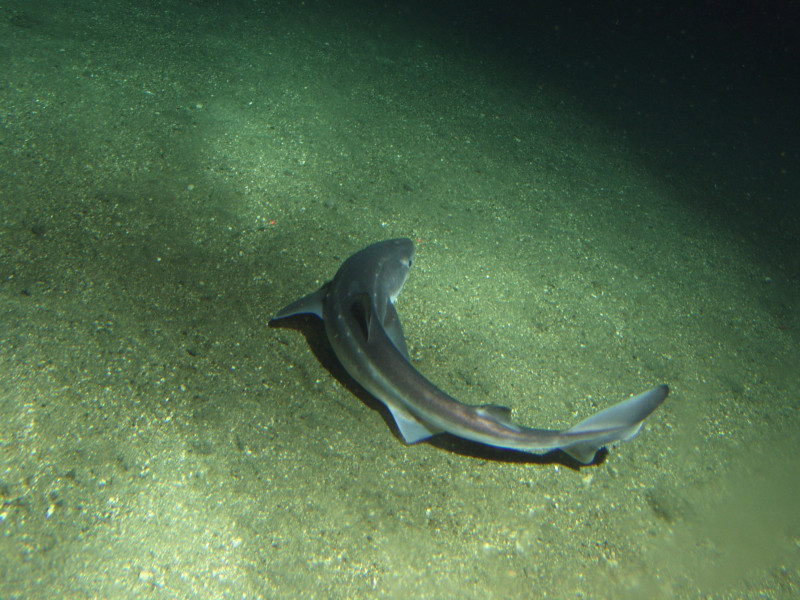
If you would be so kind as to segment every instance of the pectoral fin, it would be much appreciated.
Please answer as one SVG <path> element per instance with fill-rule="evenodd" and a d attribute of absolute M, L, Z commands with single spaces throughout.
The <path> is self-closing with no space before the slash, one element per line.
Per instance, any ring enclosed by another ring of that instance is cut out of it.
<path fill-rule="evenodd" d="M 404 409 L 386 404 L 394 419 L 400 433 L 406 443 L 413 444 L 429 438 L 441 432 L 443 430 L 437 430 L 421 422 Z"/>
<path fill-rule="evenodd" d="M 276 320 L 300 314 L 313 314 L 323 319 L 323 303 L 327 293 L 329 283 L 325 283 L 319 290 L 300 299 L 288 305 L 278 312 L 272 319 Z"/>

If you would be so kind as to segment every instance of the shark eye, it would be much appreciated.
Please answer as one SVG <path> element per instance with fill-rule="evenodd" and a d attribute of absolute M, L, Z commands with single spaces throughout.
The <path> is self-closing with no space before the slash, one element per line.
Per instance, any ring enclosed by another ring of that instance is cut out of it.
<path fill-rule="evenodd" d="M 408 262 L 408 267 L 411 267 L 413 264 L 413 258 L 409 258 L 407 262 Z"/>

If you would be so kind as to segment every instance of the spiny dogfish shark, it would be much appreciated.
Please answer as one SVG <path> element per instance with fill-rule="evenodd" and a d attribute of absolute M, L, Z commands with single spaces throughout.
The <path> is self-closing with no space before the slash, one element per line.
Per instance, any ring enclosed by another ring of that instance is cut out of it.
<path fill-rule="evenodd" d="M 638 434 L 645 419 L 668 397 L 668 385 L 661 385 L 600 411 L 570 428 L 562 431 L 525 427 L 512 423 L 510 408 L 493 405 L 469 405 L 459 402 L 433 384 L 412 365 L 398 314 L 394 303 L 408 277 L 415 251 L 411 239 L 401 238 L 376 243 L 354 254 L 343 263 L 332 280 L 315 292 L 288 305 L 273 316 L 275 320 L 306 313 L 314 314 L 322 319 L 330 343 L 339 361 L 351 376 L 390 411 L 404 440 L 411 445 L 442 432 L 491 446 L 533 453 L 542 453 L 560 449 L 580 463 L 590 464 L 599 449 L 614 442 L 629 440 Z"/>

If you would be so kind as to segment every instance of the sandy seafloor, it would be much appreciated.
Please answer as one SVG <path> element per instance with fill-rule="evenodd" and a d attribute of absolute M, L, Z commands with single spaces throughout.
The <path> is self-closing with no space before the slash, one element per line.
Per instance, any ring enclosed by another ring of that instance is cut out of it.
<path fill-rule="evenodd" d="M 512 17 L 482 23 L 481 13 L 403 4 L 136 1 L 7 2 L 0 10 L 0 598 L 664 598 L 775 599 L 800 597 L 799 307 L 797 114 L 789 74 L 771 76 L 768 48 L 749 55 L 737 31 L 711 38 L 677 28 L 673 46 L 631 38 L 627 12 L 599 20 L 597 39 L 571 40 L 593 18 L 566 11 L 544 21 L 527 46 Z M 562 429 L 603 407 L 663 381 L 673 392 L 635 440 L 613 447 L 592 466 L 579 468 L 560 453 L 529 457 L 445 439 L 406 447 L 380 408 L 343 375 L 312 318 L 269 328 L 274 311 L 326 281 L 351 252 L 394 235 L 417 240 L 417 259 L 398 305 L 415 367 L 464 403 L 510 405 L 518 423 Z M 643 47 L 613 50 L 614 40 Z"/>

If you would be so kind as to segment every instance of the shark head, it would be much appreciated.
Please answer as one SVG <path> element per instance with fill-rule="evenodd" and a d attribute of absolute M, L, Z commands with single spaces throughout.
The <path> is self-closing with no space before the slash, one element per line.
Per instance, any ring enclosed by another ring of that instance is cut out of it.
<path fill-rule="evenodd" d="M 381 242 L 375 245 L 381 257 L 377 275 L 381 283 L 382 291 L 394 302 L 401 291 L 408 277 L 415 251 L 413 242 L 407 238 L 399 238 Z"/>

